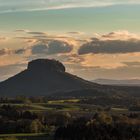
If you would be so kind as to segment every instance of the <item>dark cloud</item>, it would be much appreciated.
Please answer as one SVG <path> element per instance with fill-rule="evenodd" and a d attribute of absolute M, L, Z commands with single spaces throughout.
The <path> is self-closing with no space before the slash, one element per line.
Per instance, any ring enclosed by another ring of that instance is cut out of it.
<path fill-rule="evenodd" d="M 42 32 L 27 32 L 28 34 L 39 35 L 46 35 L 46 33 Z"/>
<path fill-rule="evenodd" d="M 17 49 L 10 49 L 8 48 L 0 49 L 0 56 L 7 55 L 23 55 L 28 51 L 32 52 L 30 53 L 34 55 L 35 54 L 46 54 L 50 55 L 62 53 L 68 53 L 72 51 L 73 47 L 72 45 L 68 43 L 63 41 L 53 40 L 47 40 L 47 42 L 46 42 L 42 40 L 40 42 L 42 43 L 38 43 L 30 47 L 23 48 Z"/>
<path fill-rule="evenodd" d="M 36 39 L 39 38 L 37 39 L 44 38 L 50 38 L 47 36 L 42 34 L 38 35 L 40 34 L 33 36 L 32 37 Z"/>
<path fill-rule="evenodd" d="M 71 46 L 73 45 L 71 45 L 66 42 L 54 40 L 50 42 L 49 41 L 48 48 L 48 54 L 64 53 L 66 53 L 71 52 L 73 47 Z"/>
<path fill-rule="evenodd" d="M 15 32 L 28 33 L 26 34 L 37 35 L 47 35 L 45 34 L 47 33 L 43 32 L 38 31 L 40 32 L 35 31 L 31 31 L 24 29 L 18 29 L 16 30 L 15 31 Z"/>
<path fill-rule="evenodd" d="M 3 55 L 5 55 L 6 51 L 5 53 L 5 49 L 1 49 L 0 52 L 0 56 Z"/>
<path fill-rule="evenodd" d="M 6 48 L 4 48 L 0 50 L 0 56 L 4 55 L 8 55 L 13 53 L 13 50 Z"/>
<path fill-rule="evenodd" d="M 18 49 L 13 52 L 16 54 L 24 54 L 26 50 L 27 49 Z"/>
<path fill-rule="evenodd" d="M 42 44 L 37 44 L 33 46 L 32 47 L 32 54 L 43 54 L 47 53 L 48 47 L 48 45 Z"/>
<path fill-rule="evenodd" d="M 17 32 L 21 32 L 25 33 L 29 31 L 28 30 L 22 29 L 18 29 L 14 31 Z"/>
<path fill-rule="evenodd" d="M 54 54 L 63 53 L 67 53 L 72 51 L 73 46 L 63 41 L 54 40 L 50 40 L 48 44 L 37 44 L 33 46 L 32 47 L 32 53 L 35 54 L 51 54 L 49 55 Z"/>
<path fill-rule="evenodd" d="M 72 32 L 67 32 L 67 34 L 73 34 L 77 35 L 84 34 L 81 32 L 74 31 Z"/>
<path fill-rule="evenodd" d="M 93 53 L 97 54 L 101 53 L 106 54 L 110 54 L 123 53 L 127 53 L 140 52 L 140 40 L 131 40 L 133 39 L 127 40 L 103 40 L 95 39 L 90 42 L 83 45 L 82 45 L 78 51 L 78 53 L 82 55 L 83 54 Z"/>
<path fill-rule="evenodd" d="M 0 56 L 6 55 L 10 55 L 17 54 L 17 55 L 24 54 L 26 50 L 27 49 L 22 48 L 24 49 L 14 49 L 16 50 L 12 49 L 14 50 L 7 48 L 3 48 L 5 49 L 1 49 L 0 52 Z"/>

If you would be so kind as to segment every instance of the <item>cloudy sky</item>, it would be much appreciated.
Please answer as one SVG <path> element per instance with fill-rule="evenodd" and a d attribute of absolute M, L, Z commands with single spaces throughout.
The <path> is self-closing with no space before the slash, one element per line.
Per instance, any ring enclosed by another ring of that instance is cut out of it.
<path fill-rule="evenodd" d="M 26 68 L 28 61 L 38 58 L 54 58 L 63 62 L 69 72 L 90 80 L 99 78 L 122 79 L 133 79 L 135 78 L 140 79 L 140 30 L 139 26 L 140 24 L 140 0 L 23 0 L 0 0 L 0 81 L 5 79 L 21 71 Z"/>

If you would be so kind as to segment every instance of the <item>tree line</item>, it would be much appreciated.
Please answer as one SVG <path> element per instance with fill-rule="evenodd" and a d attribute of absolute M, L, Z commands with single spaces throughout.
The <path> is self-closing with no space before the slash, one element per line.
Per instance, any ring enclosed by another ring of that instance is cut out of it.
<path fill-rule="evenodd" d="M 55 136 L 55 140 L 136 140 L 140 139 L 140 116 L 135 114 L 132 114 L 128 116 L 124 115 L 119 116 L 112 116 L 108 114 L 104 113 L 98 113 L 100 114 L 95 114 L 93 118 L 90 120 L 85 119 L 87 118 L 79 118 L 74 121 L 70 124 L 66 126 L 62 127 L 59 127 L 56 131 Z"/>

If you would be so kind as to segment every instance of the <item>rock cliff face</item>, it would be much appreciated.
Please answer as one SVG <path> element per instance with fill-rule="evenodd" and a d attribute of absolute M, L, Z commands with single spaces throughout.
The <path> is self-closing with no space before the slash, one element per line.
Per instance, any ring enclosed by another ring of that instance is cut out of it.
<path fill-rule="evenodd" d="M 21 95 L 30 96 L 44 96 L 53 94 L 53 93 L 70 91 L 77 90 L 87 89 L 92 88 L 98 86 L 97 84 L 94 84 L 71 74 L 65 72 L 65 66 L 60 62 L 55 60 L 43 59 L 38 59 L 30 62 L 29 63 L 27 69 L 16 75 L 10 78 L 5 81 L 0 83 L 0 96 L 17 96 Z"/>
<path fill-rule="evenodd" d="M 34 60 L 30 62 L 29 62 L 28 66 L 28 70 L 33 71 L 46 71 L 46 72 L 50 71 L 54 71 L 65 72 L 65 66 L 60 62 L 55 60 L 43 59 L 36 59 L 38 60 Z"/>

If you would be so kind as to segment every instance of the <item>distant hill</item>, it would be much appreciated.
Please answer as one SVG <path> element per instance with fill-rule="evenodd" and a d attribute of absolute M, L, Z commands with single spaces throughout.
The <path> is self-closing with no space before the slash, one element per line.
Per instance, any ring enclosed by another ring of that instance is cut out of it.
<path fill-rule="evenodd" d="M 105 79 L 95 79 L 97 80 L 93 80 L 92 82 L 104 85 L 119 85 L 122 86 L 120 85 L 125 86 L 140 86 L 140 79 L 135 79 L 121 80 Z"/>
<path fill-rule="evenodd" d="M 29 62 L 28 67 L 27 69 L 16 75 L 0 83 L 0 96 L 17 96 L 21 95 L 30 96 L 42 96 L 49 95 L 53 94 L 53 93 L 70 91 L 88 89 L 95 89 L 99 87 L 100 85 L 92 83 L 69 73 L 65 72 L 65 66 L 61 63 L 59 61 L 46 59 L 39 59 Z"/>

